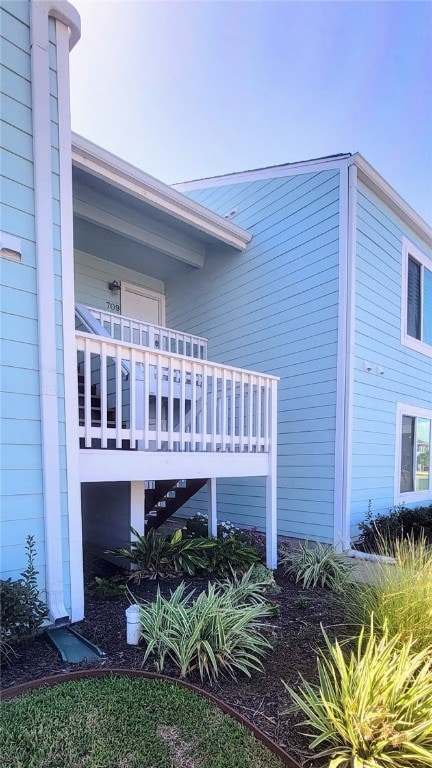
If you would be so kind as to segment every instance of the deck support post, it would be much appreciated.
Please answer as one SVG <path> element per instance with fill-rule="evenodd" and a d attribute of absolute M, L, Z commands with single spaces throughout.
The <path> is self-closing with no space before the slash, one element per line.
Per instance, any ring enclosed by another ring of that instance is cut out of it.
<path fill-rule="evenodd" d="M 216 478 L 211 478 L 207 481 L 208 499 L 208 533 L 209 537 L 217 538 L 217 499 Z"/>
<path fill-rule="evenodd" d="M 145 531 L 145 485 L 144 481 L 132 481 L 130 491 L 130 524 L 140 535 L 144 535 Z M 131 534 L 131 541 L 136 538 Z"/>
<path fill-rule="evenodd" d="M 266 562 L 267 568 L 272 569 L 277 568 L 277 382 L 273 380 L 271 388 L 270 411 L 270 445 L 268 474 L 266 478 Z"/>

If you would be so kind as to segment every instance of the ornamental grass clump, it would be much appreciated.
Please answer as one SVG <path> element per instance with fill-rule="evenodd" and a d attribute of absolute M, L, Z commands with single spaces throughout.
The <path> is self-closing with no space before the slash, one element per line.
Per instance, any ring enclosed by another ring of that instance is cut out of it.
<path fill-rule="evenodd" d="M 334 547 L 320 544 L 310 546 L 308 542 L 303 542 L 294 550 L 284 550 L 280 559 L 286 574 L 297 583 L 301 582 L 304 589 L 318 586 L 328 588 L 335 592 L 341 592 L 347 583 L 353 567 L 344 556 L 337 553 Z"/>
<path fill-rule="evenodd" d="M 158 590 L 155 602 L 140 603 L 141 636 L 146 644 L 143 663 L 153 654 L 158 671 L 163 671 L 168 660 L 179 669 L 181 677 L 187 677 L 197 670 L 202 680 L 206 678 L 213 683 L 221 674 L 235 678 L 240 671 L 250 677 L 252 670 L 262 670 L 262 659 L 272 645 L 265 633 L 269 631 L 269 626 L 263 620 L 275 614 L 275 607 L 261 600 L 255 600 L 252 585 L 249 590 L 252 600 L 248 600 L 244 583 L 240 600 L 236 594 L 236 588 L 226 589 L 220 584 L 210 585 L 194 599 L 194 591 L 186 593 L 186 585 L 182 582 L 167 600 Z"/>
<path fill-rule="evenodd" d="M 417 540 L 411 534 L 403 538 L 394 539 L 389 550 L 388 542 L 381 540 L 380 554 L 385 555 L 391 554 L 394 558 L 394 563 L 378 561 L 365 564 L 368 570 L 367 585 L 352 584 L 348 586 L 346 605 L 348 622 L 357 625 L 369 625 L 370 615 L 374 615 L 375 633 L 382 634 L 386 626 L 390 637 L 398 635 L 404 642 L 412 637 L 413 647 L 417 650 L 428 650 L 432 656 L 432 547 L 427 544 L 423 534 Z"/>
<path fill-rule="evenodd" d="M 399 635 L 391 636 L 385 626 L 381 637 L 376 634 L 372 617 L 368 630 L 362 629 L 358 638 L 355 649 L 346 654 L 337 640 L 332 642 L 323 629 L 327 649 L 319 652 L 318 665 L 319 685 L 311 685 L 302 678 L 300 689 L 296 691 L 284 684 L 294 703 L 289 711 L 300 711 L 307 717 L 300 725 L 308 727 L 306 734 L 311 738 L 310 749 L 320 749 L 318 758 L 331 758 L 325 764 L 330 768 L 425 768 L 432 765 L 432 661 L 426 650 L 415 652 L 412 639 L 403 640 Z"/>

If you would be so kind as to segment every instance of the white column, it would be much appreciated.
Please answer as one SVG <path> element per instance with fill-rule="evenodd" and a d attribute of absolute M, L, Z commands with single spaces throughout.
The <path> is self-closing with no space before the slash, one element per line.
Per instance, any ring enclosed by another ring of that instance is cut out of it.
<path fill-rule="evenodd" d="M 145 532 L 145 485 L 144 481 L 132 481 L 131 484 L 130 509 L 130 525 L 142 536 Z M 132 535 L 131 537 L 132 541 L 134 538 Z"/>
<path fill-rule="evenodd" d="M 211 478 L 207 481 L 208 499 L 208 533 L 209 537 L 217 538 L 217 497 L 216 478 Z"/>
<path fill-rule="evenodd" d="M 269 462 L 268 474 L 266 478 L 266 564 L 268 569 L 275 569 L 277 566 L 277 381 L 273 380 L 271 387 L 270 414 L 270 439 Z"/>

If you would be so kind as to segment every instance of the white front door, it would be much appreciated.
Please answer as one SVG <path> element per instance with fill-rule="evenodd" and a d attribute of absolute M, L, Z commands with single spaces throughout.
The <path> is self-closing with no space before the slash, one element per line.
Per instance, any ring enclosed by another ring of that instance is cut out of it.
<path fill-rule="evenodd" d="M 165 321 L 165 299 L 164 295 L 140 286 L 121 281 L 121 315 L 157 325 L 164 325 Z"/>

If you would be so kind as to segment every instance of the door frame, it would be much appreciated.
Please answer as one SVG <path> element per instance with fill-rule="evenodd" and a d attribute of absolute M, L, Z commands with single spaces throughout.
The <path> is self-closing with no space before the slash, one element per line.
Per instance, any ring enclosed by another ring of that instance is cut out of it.
<path fill-rule="evenodd" d="M 121 307 L 121 314 L 128 316 L 124 311 L 124 301 L 126 292 L 134 293 L 144 298 L 149 298 L 157 301 L 159 306 L 159 313 L 160 321 L 157 325 L 165 326 L 166 319 L 165 310 L 165 294 L 153 290 L 144 286 L 121 280 L 121 287 L 120 297 Z"/>

